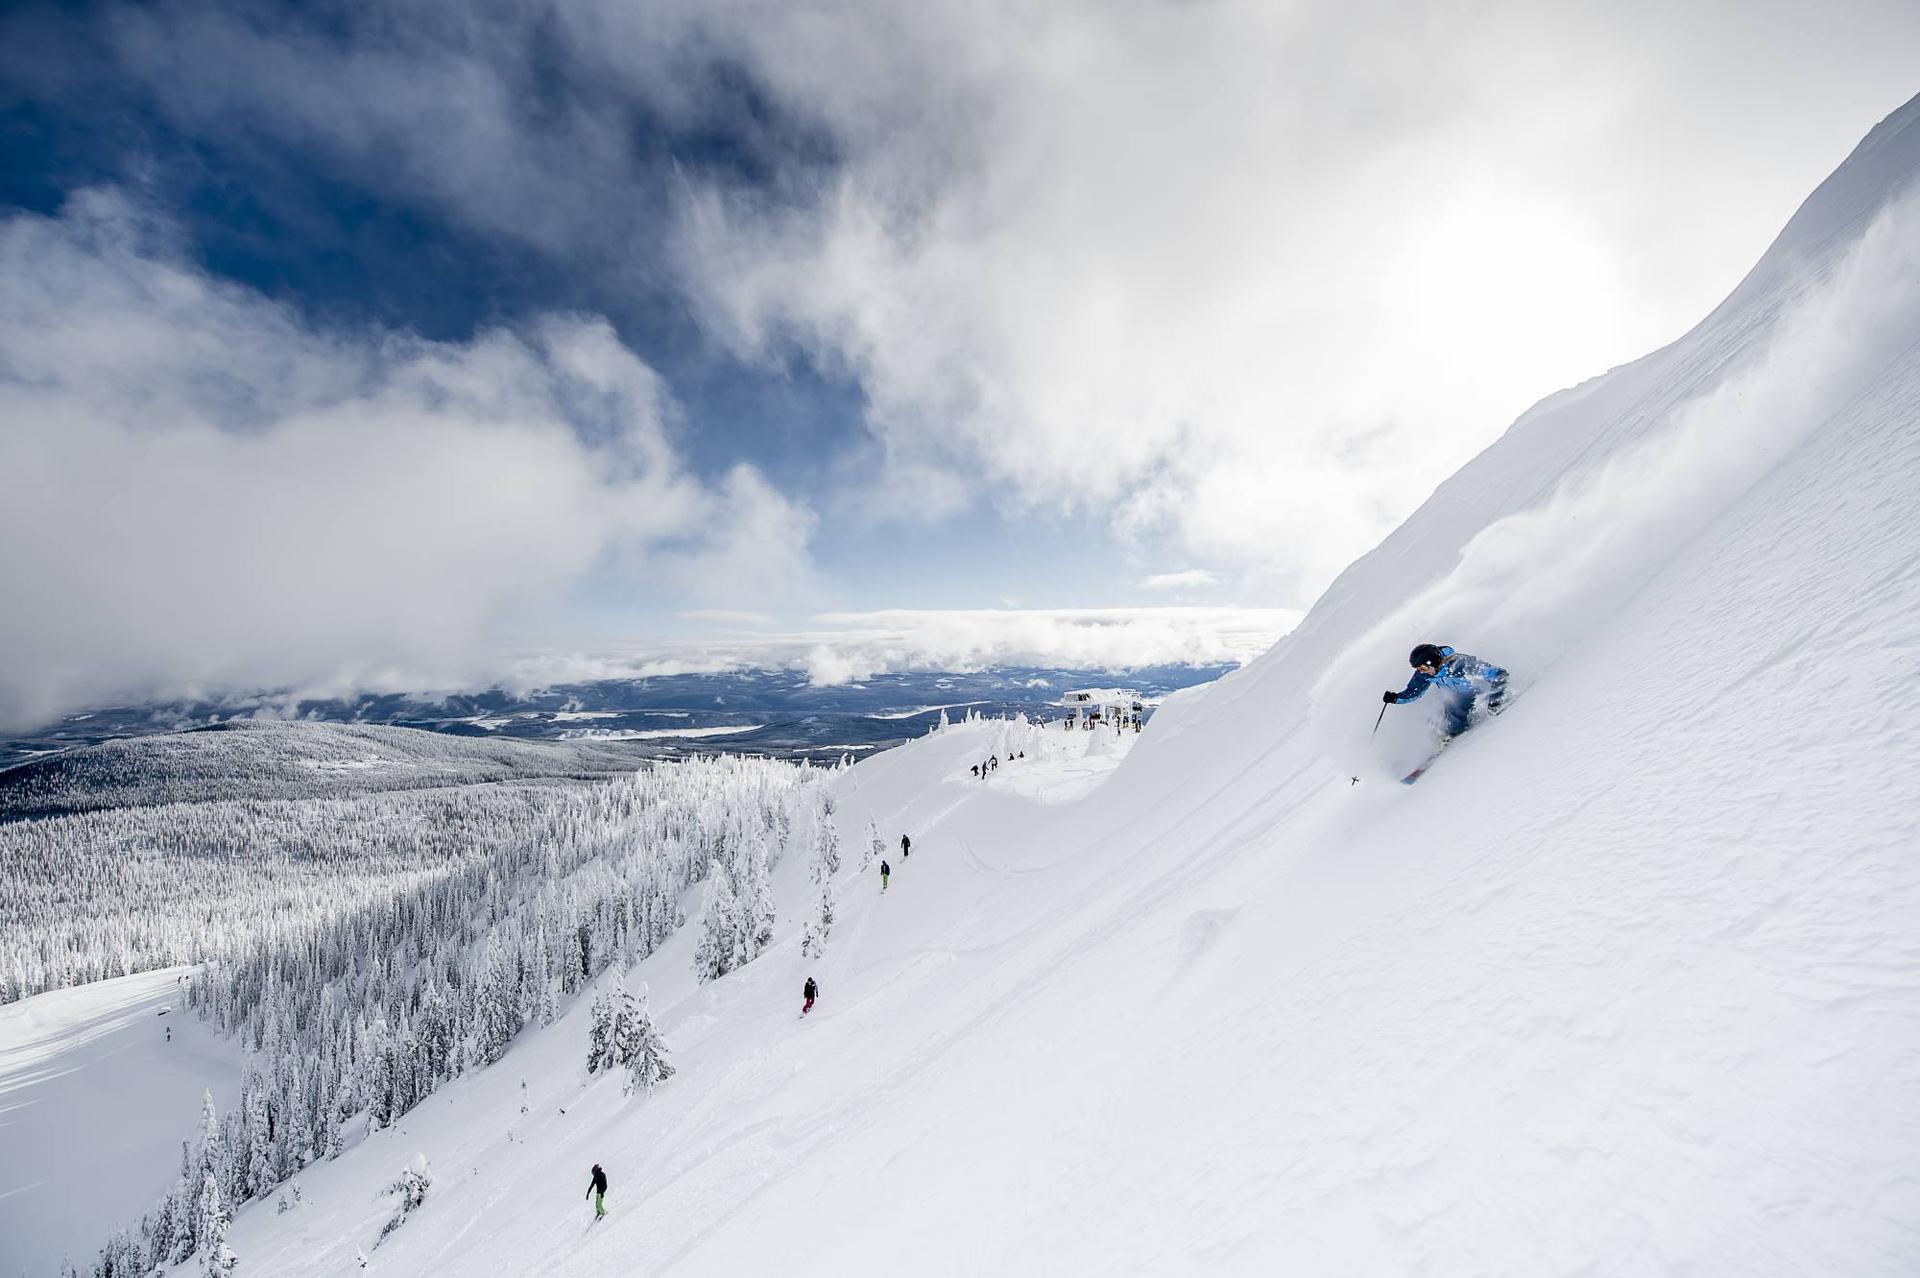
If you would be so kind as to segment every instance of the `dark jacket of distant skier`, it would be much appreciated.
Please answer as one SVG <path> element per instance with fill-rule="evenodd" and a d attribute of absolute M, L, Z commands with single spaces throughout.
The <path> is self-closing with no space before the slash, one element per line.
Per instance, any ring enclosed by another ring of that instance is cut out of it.
<path fill-rule="evenodd" d="M 1420 644 L 1410 652 L 1409 661 L 1415 671 L 1404 690 L 1383 692 L 1383 702 L 1390 704 L 1407 704 L 1419 699 L 1432 687 L 1442 700 L 1445 729 L 1449 737 L 1463 733 L 1470 725 L 1470 715 L 1477 699 L 1484 697 L 1485 708 L 1489 714 L 1500 714 L 1506 694 L 1508 671 L 1446 645 Z"/>

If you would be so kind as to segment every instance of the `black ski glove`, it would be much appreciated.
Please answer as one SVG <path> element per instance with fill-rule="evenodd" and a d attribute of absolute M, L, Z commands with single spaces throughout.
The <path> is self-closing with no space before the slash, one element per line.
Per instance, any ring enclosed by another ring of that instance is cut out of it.
<path fill-rule="evenodd" d="M 1399 694 L 1391 689 L 1383 693 L 1383 703 L 1388 704 L 1395 704 Z"/>

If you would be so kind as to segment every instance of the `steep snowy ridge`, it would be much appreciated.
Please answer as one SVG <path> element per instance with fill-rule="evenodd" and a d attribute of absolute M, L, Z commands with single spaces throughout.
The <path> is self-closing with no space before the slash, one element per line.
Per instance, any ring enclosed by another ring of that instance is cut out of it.
<path fill-rule="evenodd" d="M 1808 197 L 1758 264 L 1719 310 L 1739 309 L 1791 285 L 1796 273 L 1820 270 L 1825 260 L 1856 237 L 1883 207 L 1911 189 L 1914 175 L 1920 172 L 1920 99 L 1916 97 L 1872 130 L 1844 165 Z"/>
<path fill-rule="evenodd" d="M 1179 724 L 1183 708 L 1207 705 L 1207 727 L 1193 747 L 1240 756 L 1243 740 L 1222 730 L 1219 713 L 1243 713 L 1256 740 L 1277 736 L 1261 717 L 1305 714 L 1309 687 L 1348 725 L 1355 720 L 1345 699 L 1404 678 L 1402 635 L 1433 632 L 1459 647 L 1496 656 L 1532 683 L 1569 648 L 1588 639 L 1691 538 L 1808 435 L 1828 427 L 1848 401 L 1901 376 L 1893 364 L 1912 346 L 1920 308 L 1914 288 L 1920 169 L 1919 96 L 1881 123 L 1805 204 L 1728 301 L 1689 333 L 1661 350 L 1542 402 L 1438 490 L 1403 526 L 1339 577 L 1299 627 L 1265 656 L 1224 680 L 1214 697 L 1180 699 L 1166 710 L 1132 768 L 1164 776 L 1163 751 L 1192 757 Z M 1306 743 L 1365 767 L 1364 746 L 1335 728 L 1330 739 Z"/>
<path fill-rule="evenodd" d="M 1886 121 L 1819 191 L 1729 301 L 1672 346 L 1539 405 L 1337 581 L 1294 634 L 1235 675 L 1171 699 L 1103 785 L 1074 802 L 1044 803 L 1046 771 L 1084 765 L 1037 750 L 981 783 L 966 768 L 1009 742 L 993 724 L 964 724 L 854 766 L 835 781 L 847 854 L 838 923 L 823 961 L 799 956 L 805 867 L 778 868 L 783 934 L 773 951 L 719 982 L 692 982 L 693 927 L 638 967 L 681 1073 L 647 1100 L 584 1076 L 585 1003 L 338 1159 L 303 1171 L 304 1207 L 241 1212 L 230 1241 L 258 1274 L 349 1273 L 389 1209 L 374 1192 L 421 1152 L 436 1175 L 427 1203 L 371 1257 L 385 1274 L 1295 1273 L 1320 1275 L 1905 1274 L 1920 1271 L 1920 817 L 1912 799 L 1920 724 L 1920 98 Z M 1459 740 L 1415 788 L 1390 779 L 1425 743 L 1419 708 L 1395 708 L 1372 739 L 1380 689 L 1403 682 L 1407 647 L 1446 641 L 1512 667 L 1520 693 L 1507 714 Z M 856 845 L 870 817 L 886 837 L 895 875 L 884 896 Z M 608 1222 L 594 1225 L 582 1195 L 594 1161 L 612 1177 Z M 796 1016 L 806 975 L 823 986 L 814 1015 Z"/>

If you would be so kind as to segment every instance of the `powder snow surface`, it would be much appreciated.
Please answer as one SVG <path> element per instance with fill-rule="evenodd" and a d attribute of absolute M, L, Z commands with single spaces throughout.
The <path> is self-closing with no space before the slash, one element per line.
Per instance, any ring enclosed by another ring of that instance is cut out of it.
<path fill-rule="evenodd" d="M 804 866 L 779 868 L 783 934 L 774 952 L 708 987 L 689 979 L 693 927 L 639 967 L 681 1073 L 649 1100 L 584 1077 L 585 1004 L 337 1160 L 302 1173 L 306 1207 L 242 1212 L 231 1244 L 255 1274 L 347 1274 L 388 1211 L 374 1192 L 420 1152 L 436 1178 L 427 1202 L 371 1259 L 385 1274 L 703 1274 L 1904 1275 L 1920 1265 L 1920 473 L 1920 218 L 1909 193 L 1920 164 L 1920 101 L 1885 123 L 1813 198 L 1733 299 L 1673 346 L 1541 404 L 1332 587 L 1298 631 L 1238 674 L 1172 699 L 1103 780 L 1087 775 L 1086 743 L 972 780 L 966 766 L 1005 743 L 1003 727 L 968 723 L 858 764 L 835 780 L 849 863 L 827 958 L 799 957 Z M 1411 789 L 1393 778 L 1427 748 L 1421 707 L 1396 708 L 1371 739 L 1381 689 L 1404 681 L 1407 647 L 1447 641 L 1512 668 L 1518 693 L 1506 715 L 1464 737 Z M 889 842 L 893 887 L 859 871 L 858 834 L 871 815 Z M 585 1192 L 591 1163 L 608 1169 L 610 1220 L 593 1226 Z M 814 1015 L 796 1016 L 807 974 L 823 989 Z"/>
<path fill-rule="evenodd" d="M 0 1008 L 0 1275 L 51 1275 L 65 1258 L 90 1264 L 113 1221 L 135 1222 L 173 1182 L 179 1168 L 181 1140 L 191 1136 L 201 1115 L 204 1091 L 210 1090 L 221 1109 L 237 1100 L 240 1078 L 240 1048 L 177 1008 L 178 980 L 192 969 L 175 967 L 51 992 Z"/>

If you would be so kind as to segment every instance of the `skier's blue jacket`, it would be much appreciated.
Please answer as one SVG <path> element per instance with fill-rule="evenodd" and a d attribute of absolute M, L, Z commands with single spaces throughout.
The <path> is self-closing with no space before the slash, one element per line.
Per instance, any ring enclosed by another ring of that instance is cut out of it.
<path fill-rule="evenodd" d="M 1450 647 L 1440 645 L 1442 659 L 1433 675 L 1416 670 L 1405 689 L 1394 697 L 1394 704 L 1405 704 L 1419 699 L 1431 687 L 1438 687 L 1453 705 L 1463 712 L 1481 690 L 1490 690 L 1490 702 L 1501 700 L 1508 672 L 1470 654 L 1460 653 Z"/>

